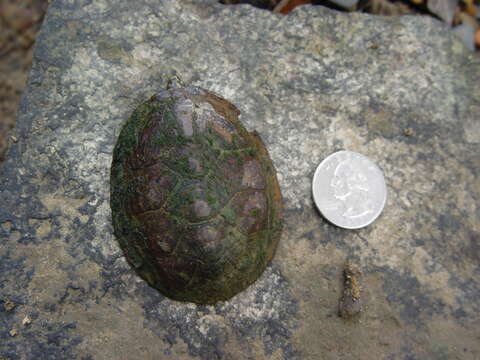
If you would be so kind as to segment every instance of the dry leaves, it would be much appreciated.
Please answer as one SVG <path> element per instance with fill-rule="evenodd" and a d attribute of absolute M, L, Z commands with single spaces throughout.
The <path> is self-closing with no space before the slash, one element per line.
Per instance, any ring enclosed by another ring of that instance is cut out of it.
<path fill-rule="evenodd" d="M 312 0 L 281 0 L 273 9 L 274 12 L 282 13 L 283 14 L 287 14 L 293 10 L 296 7 L 301 5 L 310 4 L 312 3 Z"/>

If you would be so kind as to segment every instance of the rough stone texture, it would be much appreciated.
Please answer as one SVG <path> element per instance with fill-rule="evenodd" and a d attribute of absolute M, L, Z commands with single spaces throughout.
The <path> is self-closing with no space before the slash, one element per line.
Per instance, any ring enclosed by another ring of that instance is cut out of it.
<path fill-rule="evenodd" d="M 210 1 L 137 0 L 65 0 L 53 2 L 36 47 L 34 64 L 20 111 L 16 137 L 20 140 L 12 147 L 3 169 L 0 191 L 0 358 L 19 359 L 480 359 L 480 299 L 480 125 L 480 62 L 436 20 L 417 17 L 385 18 L 356 14 L 341 14 L 318 7 L 302 7 L 285 17 L 245 5 L 225 7 Z M 277 168 L 285 206 L 285 229 L 274 261 L 257 283 L 227 302 L 205 307 L 170 301 L 146 285 L 127 264 L 112 233 L 108 193 L 109 173 L 113 147 L 122 125 L 135 107 L 165 84 L 168 76 L 176 70 L 186 82 L 215 91 L 237 105 L 248 128 L 260 132 Z M 390 195 L 383 215 L 368 228 L 356 231 L 339 230 L 324 221 L 312 205 L 310 180 L 320 159 L 339 149 L 358 151 L 372 158 L 384 170 Z M 342 271 L 347 257 L 360 266 L 368 296 L 366 308 L 358 321 L 345 321 L 337 316 L 342 289 Z M 32 323 L 21 324 L 27 314 Z"/>

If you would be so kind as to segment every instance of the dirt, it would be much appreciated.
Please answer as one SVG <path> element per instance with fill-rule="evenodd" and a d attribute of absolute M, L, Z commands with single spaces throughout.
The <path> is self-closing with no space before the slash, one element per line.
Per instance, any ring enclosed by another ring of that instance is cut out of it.
<path fill-rule="evenodd" d="M 6 312 L 9 312 L 13 310 L 14 308 L 15 310 L 16 305 L 13 301 L 9 300 L 6 300 L 4 303 L 4 308 Z"/>
<path fill-rule="evenodd" d="M 356 317 L 363 311 L 364 303 L 364 290 L 362 287 L 362 274 L 359 268 L 355 265 L 348 261 L 345 266 L 344 273 L 344 286 L 343 295 L 340 301 L 339 308 L 339 315 L 345 319 Z"/>
<path fill-rule="evenodd" d="M 27 75 L 31 65 L 34 42 L 48 6 L 48 0 L 1 0 L 0 5 L 0 162 L 4 159 L 8 141 L 15 141 L 8 135 L 15 125 L 16 115 L 22 94 L 26 84 Z"/>

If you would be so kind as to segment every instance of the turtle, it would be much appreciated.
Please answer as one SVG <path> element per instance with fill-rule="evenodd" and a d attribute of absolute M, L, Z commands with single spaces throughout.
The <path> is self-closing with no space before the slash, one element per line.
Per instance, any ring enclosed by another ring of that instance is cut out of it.
<path fill-rule="evenodd" d="M 249 132 L 239 119 L 240 111 L 229 101 L 201 87 L 171 85 L 156 92 L 151 98 L 137 106 L 121 130 L 113 152 L 110 182 L 110 200 L 114 233 L 129 263 L 148 284 L 170 299 L 206 305 L 228 300 L 255 282 L 264 271 L 274 256 L 282 231 L 282 197 L 274 165 L 260 136 L 256 131 Z"/>

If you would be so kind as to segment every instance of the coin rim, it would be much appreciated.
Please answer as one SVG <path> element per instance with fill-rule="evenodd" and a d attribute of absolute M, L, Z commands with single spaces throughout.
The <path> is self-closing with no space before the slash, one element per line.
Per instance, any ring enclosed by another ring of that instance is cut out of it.
<path fill-rule="evenodd" d="M 346 150 L 341 150 L 333 153 L 324 158 L 317 167 L 314 174 L 312 182 L 312 193 L 314 202 L 316 207 L 321 214 L 323 218 L 327 220 L 330 223 L 338 227 L 346 229 L 358 229 L 366 227 L 373 223 L 381 214 L 385 206 L 387 199 L 387 189 L 384 175 L 382 169 L 372 160 L 366 156 L 360 153 L 352 151 Z M 332 157 L 341 153 L 350 153 L 358 155 L 366 159 L 376 167 L 380 172 L 385 195 L 382 204 L 377 212 L 373 218 L 368 223 L 357 226 L 347 226 L 339 225 L 331 220 L 323 213 L 318 204 L 314 189 L 317 177 L 320 176 L 319 173 L 322 165 Z"/>

